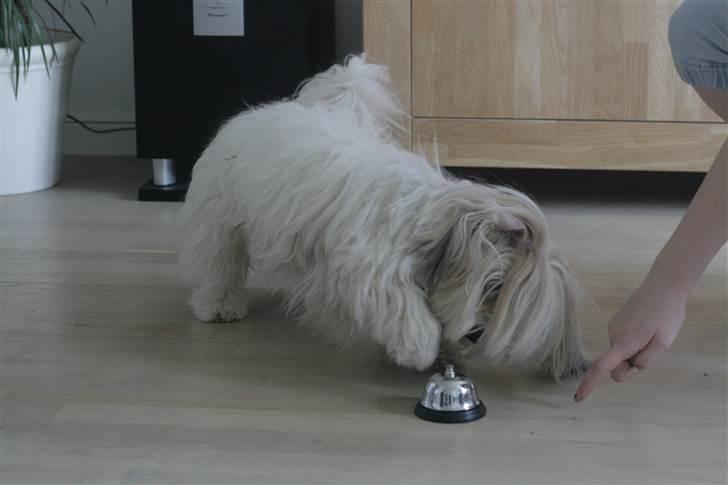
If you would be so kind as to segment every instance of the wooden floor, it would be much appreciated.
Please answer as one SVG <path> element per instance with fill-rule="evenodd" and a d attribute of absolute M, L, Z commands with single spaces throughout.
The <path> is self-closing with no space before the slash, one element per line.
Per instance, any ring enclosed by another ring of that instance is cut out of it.
<path fill-rule="evenodd" d="M 411 412 L 428 374 L 396 369 L 375 349 L 350 348 L 340 353 L 280 316 L 276 299 L 257 291 L 250 320 L 214 326 L 196 321 L 184 303 L 188 292 L 176 281 L 173 223 L 178 204 L 136 202 L 135 192 L 151 170 L 147 163 L 114 159 L 69 159 L 61 186 L 44 192 L 0 199 L 2 222 L 2 349 L 1 483 L 461 483 L 726 483 L 726 251 L 713 262 L 691 301 L 687 325 L 671 352 L 653 369 L 628 384 L 605 383 L 584 405 L 571 402 L 576 382 L 557 385 L 516 371 L 473 366 L 464 370 L 475 380 L 489 409 L 487 418 L 468 425 L 440 425 L 419 421 Z M 592 353 L 605 348 L 607 319 L 638 282 L 685 208 L 686 199 L 632 200 L 592 198 L 580 201 L 556 199 L 544 205 L 556 237 L 603 312 L 586 323 L 586 340 Z"/>

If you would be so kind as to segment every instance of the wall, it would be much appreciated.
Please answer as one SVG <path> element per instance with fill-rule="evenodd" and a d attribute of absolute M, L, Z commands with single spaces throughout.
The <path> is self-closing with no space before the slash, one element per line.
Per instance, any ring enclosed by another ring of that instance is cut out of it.
<path fill-rule="evenodd" d="M 66 1 L 66 16 L 80 32 L 85 41 L 76 59 L 68 113 L 88 123 L 97 130 L 128 126 L 134 122 L 134 86 L 131 4 L 131 0 L 86 0 L 86 4 L 94 15 L 96 27 L 77 1 Z M 90 154 L 133 155 L 135 151 L 135 131 L 99 135 L 90 133 L 74 123 L 67 122 L 63 150 L 67 154 Z M 41 12 L 49 19 L 47 7 L 39 2 L 35 2 Z M 64 2 L 60 0 L 53 0 L 53 4 L 61 8 Z"/>

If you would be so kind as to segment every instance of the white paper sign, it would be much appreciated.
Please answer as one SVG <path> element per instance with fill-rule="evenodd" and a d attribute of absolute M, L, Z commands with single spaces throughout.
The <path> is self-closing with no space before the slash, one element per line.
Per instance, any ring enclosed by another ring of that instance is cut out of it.
<path fill-rule="evenodd" d="M 199 36 L 244 36 L 244 0 L 193 0 L 193 15 L 194 35 Z"/>

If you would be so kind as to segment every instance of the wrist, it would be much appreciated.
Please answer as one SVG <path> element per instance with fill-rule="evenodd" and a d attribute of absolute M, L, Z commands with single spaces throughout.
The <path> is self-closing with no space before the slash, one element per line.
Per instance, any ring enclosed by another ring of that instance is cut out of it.
<path fill-rule="evenodd" d="M 694 281 L 680 272 L 676 266 L 662 264 L 658 258 L 641 285 L 641 287 L 650 292 L 659 294 L 669 298 L 681 299 L 686 301 L 694 286 Z"/>

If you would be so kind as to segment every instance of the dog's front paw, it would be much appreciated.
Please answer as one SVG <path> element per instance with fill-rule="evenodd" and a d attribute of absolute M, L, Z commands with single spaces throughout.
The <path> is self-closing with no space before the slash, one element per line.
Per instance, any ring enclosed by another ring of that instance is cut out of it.
<path fill-rule="evenodd" d="M 217 300 L 212 302 L 197 298 L 193 295 L 191 302 L 193 312 L 198 319 L 206 322 L 221 323 L 230 322 L 243 319 L 248 314 L 248 306 L 247 299 L 243 297 L 234 300 L 230 299 Z"/>
<path fill-rule="evenodd" d="M 402 347 L 394 348 L 390 348 L 389 354 L 393 361 L 397 364 L 404 367 L 413 368 L 417 370 L 422 371 L 432 366 L 438 356 L 439 349 L 436 343 L 433 345 L 427 345 L 411 348 Z"/>

